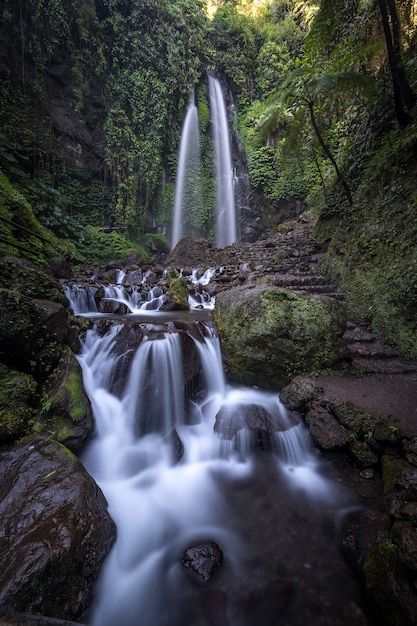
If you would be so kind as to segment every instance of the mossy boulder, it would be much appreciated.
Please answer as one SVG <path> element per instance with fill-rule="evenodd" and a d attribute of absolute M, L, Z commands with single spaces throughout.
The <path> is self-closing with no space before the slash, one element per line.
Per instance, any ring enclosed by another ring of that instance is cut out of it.
<path fill-rule="evenodd" d="M 23 294 L 25 298 L 32 298 L 45 299 L 64 304 L 66 300 L 59 281 L 48 274 L 45 270 L 41 269 L 31 262 L 25 259 L 11 256 L 0 258 L 0 287 L 7 289 L 14 289 Z"/>
<path fill-rule="evenodd" d="M 188 286 L 184 277 L 180 276 L 179 272 L 174 268 L 170 268 L 167 273 L 166 278 L 169 289 L 166 294 L 167 300 L 161 308 L 165 310 L 189 310 L 188 293 Z"/>
<path fill-rule="evenodd" d="M 342 303 L 332 298 L 318 298 L 298 294 L 264 284 L 252 288 L 238 287 L 222 292 L 216 296 L 215 318 L 222 344 L 225 359 L 232 375 L 246 384 L 256 384 L 268 387 L 280 388 L 288 384 L 293 376 L 303 373 L 314 373 L 326 368 L 332 367 L 348 356 L 343 336 L 346 325 L 345 309 Z"/>
<path fill-rule="evenodd" d="M 0 444 L 8 443 L 25 435 L 31 431 L 33 419 L 33 414 L 32 407 L 34 400 L 37 385 L 35 380 L 29 375 L 9 368 L 0 362 Z"/>
<path fill-rule="evenodd" d="M 71 326 L 69 314 L 62 304 L 49 300 L 29 298 L 25 293 L 15 289 L 0 289 L 0 359 L 11 367 L 33 374 L 38 381 L 44 379 L 58 362 L 62 353 L 62 344 L 68 343 L 76 350 L 78 343 L 75 331 Z"/>
<path fill-rule="evenodd" d="M 34 432 L 38 434 L 44 434 L 62 443 L 72 450 L 77 451 L 81 448 L 84 442 L 93 431 L 94 427 L 93 415 L 89 399 L 86 395 L 83 386 L 81 368 L 74 354 L 68 347 L 63 346 L 63 358 L 51 376 L 52 382 L 44 395 L 41 412 L 34 426 Z"/>

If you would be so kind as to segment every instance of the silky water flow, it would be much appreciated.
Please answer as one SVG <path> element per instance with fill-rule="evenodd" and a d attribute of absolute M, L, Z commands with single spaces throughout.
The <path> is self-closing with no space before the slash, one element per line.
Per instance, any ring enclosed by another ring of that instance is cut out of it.
<path fill-rule="evenodd" d="M 355 580 L 339 554 L 339 524 L 342 514 L 354 503 L 326 473 L 326 467 L 312 447 L 304 424 L 291 421 L 277 394 L 228 385 L 223 373 L 221 346 L 212 320 L 185 323 L 161 322 L 159 312 L 140 311 L 120 317 L 103 334 L 98 325 L 87 331 L 80 358 L 85 389 L 91 401 L 97 429 L 81 460 L 106 495 L 110 514 L 117 525 L 117 539 L 106 561 L 96 588 L 94 606 L 82 620 L 94 626 L 302 626 L 366 625 Z M 223 553 L 223 564 L 207 583 L 196 583 L 182 564 L 184 552 L 190 545 L 206 540 L 217 543 Z M 268 450 L 255 449 L 253 432 L 240 428 L 226 436 L 215 432 L 216 416 L 226 432 L 236 416 L 261 410 L 278 429 L 271 435 Z M 186 332 L 198 356 L 203 384 L 194 398 L 186 399 L 181 336 Z M 87 289 L 82 303 L 81 286 L 65 291 L 73 304 L 95 319 L 102 317 L 94 306 L 89 314 L 86 310 L 92 301 Z"/>

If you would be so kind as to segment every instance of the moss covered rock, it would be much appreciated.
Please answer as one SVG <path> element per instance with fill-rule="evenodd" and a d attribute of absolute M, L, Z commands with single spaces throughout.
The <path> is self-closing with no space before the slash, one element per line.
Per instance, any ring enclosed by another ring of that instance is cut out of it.
<path fill-rule="evenodd" d="M 81 369 L 75 356 L 68 347 L 64 347 L 63 359 L 51 376 L 52 382 L 44 396 L 42 404 L 42 410 L 34 426 L 34 431 L 39 434 L 44 434 L 53 438 L 75 451 L 79 450 L 86 439 L 92 433 L 94 426 L 92 409 L 88 398 L 84 392 Z"/>
<path fill-rule="evenodd" d="M 293 376 L 303 373 L 313 373 L 325 368 L 333 366 L 346 357 L 346 348 L 343 338 L 346 323 L 344 306 L 337 300 L 330 298 L 317 298 L 301 295 L 282 289 L 265 285 L 259 285 L 253 288 L 234 288 L 217 295 L 215 309 L 215 319 L 221 340 L 225 358 L 232 374 L 247 384 L 257 384 L 269 387 L 281 388 L 288 383 Z"/>
<path fill-rule="evenodd" d="M 184 277 L 180 276 L 179 272 L 174 268 L 170 268 L 166 274 L 166 278 L 169 289 L 167 293 L 166 292 L 167 300 L 161 308 L 165 310 L 189 310 L 188 293 L 188 286 Z"/>
<path fill-rule="evenodd" d="M 15 289 L 0 289 L 0 359 L 8 365 L 32 374 L 39 380 L 45 377 L 57 363 L 61 355 L 61 344 L 72 330 L 66 310 L 61 304 L 47 301 L 39 301 L 28 299 L 25 294 Z"/>
<path fill-rule="evenodd" d="M 25 435 L 31 431 L 33 419 L 33 415 L 32 406 L 37 386 L 35 381 L 31 376 L 9 368 L 0 363 L 0 444 L 8 443 Z"/>

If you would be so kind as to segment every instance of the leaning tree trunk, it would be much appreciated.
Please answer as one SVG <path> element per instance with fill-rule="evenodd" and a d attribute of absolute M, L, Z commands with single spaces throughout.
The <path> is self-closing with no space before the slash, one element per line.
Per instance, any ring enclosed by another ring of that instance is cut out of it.
<path fill-rule="evenodd" d="M 316 120 L 314 112 L 314 101 L 309 99 L 307 103 L 310 115 L 311 122 L 319 143 L 322 148 L 324 152 L 331 162 L 335 170 L 337 177 L 339 181 L 342 185 L 346 196 L 350 206 L 352 207 L 353 201 L 350 189 L 331 152 L 328 146 L 324 140 L 321 133 Z"/>

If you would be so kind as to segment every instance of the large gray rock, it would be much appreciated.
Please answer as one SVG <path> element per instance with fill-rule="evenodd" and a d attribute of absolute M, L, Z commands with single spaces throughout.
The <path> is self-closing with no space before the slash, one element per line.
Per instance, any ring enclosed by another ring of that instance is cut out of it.
<path fill-rule="evenodd" d="M 226 362 L 232 375 L 247 384 L 256 384 L 268 387 L 283 388 L 295 374 L 316 372 L 321 369 L 333 366 L 346 357 L 347 352 L 343 337 L 346 324 L 345 307 L 335 299 L 326 297 L 320 298 L 296 294 L 287 290 L 267 285 L 258 285 L 254 287 L 236 287 L 220 293 L 216 296 L 215 319 L 218 329 Z"/>
<path fill-rule="evenodd" d="M 93 586 L 97 578 L 103 561 L 110 548 L 115 536 L 115 526 L 107 512 L 105 499 L 101 491 L 74 455 L 59 443 L 47 439 L 31 437 L 24 440 L 18 445 L 0 456 L 0 518 L 2 522 L 0 529 L 0 605 L 5 609 L 70 620 L 78 618 L 92 601 Z"/>

